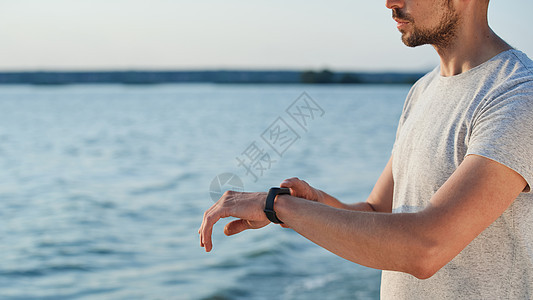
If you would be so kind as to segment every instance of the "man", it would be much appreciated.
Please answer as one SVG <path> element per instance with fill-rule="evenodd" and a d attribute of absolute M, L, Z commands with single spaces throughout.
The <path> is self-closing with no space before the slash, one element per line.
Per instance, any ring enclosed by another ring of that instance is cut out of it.
<path fill-rule="evenodd" d="M 400 121 L 392 155 L 366 202 L 347 205 L 296 178 L 285 180 L 280 186 L 290 188 L 291 195 L 277 195 L 273 210 L 283 224 L 330 251 L 355 263 L 383 270 L 381 296 L 385 299 L 425 299 L 432 297 L 443 299 L 520 299 L 533 297 L 533 200 L 530 187 L 533 182 L 533 62 L 522 53 L 513 49 L 489 28 L 487 20 L 488 0 L 387 0 L 386 5 L 392 11 L 404 43 L 411 47 L 430 43 L 441 57 L 440 66 L 417 82 L 408 95 Z M 211 234 L 213 225 L 221 218 L 233 216 L 239 218 L 225 226 L 225 234 L 232 235 L 247 229 L 260 228 L 270 223 L 264 212 L 266 193 L 244 193 L 228 192 L 206 212 L 200 230 L 201 245 L 208 251 L 212 250 Z"/>

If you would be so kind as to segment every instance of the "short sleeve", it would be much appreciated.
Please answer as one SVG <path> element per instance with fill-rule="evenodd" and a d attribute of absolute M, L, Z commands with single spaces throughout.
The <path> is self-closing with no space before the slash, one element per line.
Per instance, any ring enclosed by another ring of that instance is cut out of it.
<path fill-rule="evenodd" d="M 474 154 L 482 156 L 500 163 L 514 170 L 524 178 L 530 187 L 533 187 L 533 82 L 529 81 L 485 102 L 476 112 L 471 125 L 471 132 L 468 144 L 467 155 Z"/>

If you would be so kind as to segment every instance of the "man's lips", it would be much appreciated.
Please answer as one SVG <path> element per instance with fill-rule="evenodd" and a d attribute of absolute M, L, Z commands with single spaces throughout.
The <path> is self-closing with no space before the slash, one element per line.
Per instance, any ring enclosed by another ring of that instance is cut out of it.
<path fill-rule="evenodd" d="M 396 18 L 393 19 L 397 22 L 397 28 L 399 29 L 406 26 L 408 23 L 409 25 L 409 21 Z"/>

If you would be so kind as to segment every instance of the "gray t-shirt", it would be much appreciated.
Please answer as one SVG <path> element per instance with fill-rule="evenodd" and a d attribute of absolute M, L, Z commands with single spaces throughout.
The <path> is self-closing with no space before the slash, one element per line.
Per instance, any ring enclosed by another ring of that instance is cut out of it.
<path fill-rule="evenodd" d="M 439 67 L 426 75 L 413 86 L 407 98 L 399 124 L 393 155 L 392 169 L 394 180 L 393 212 L 416 212 L 425 208 L 431 198 L 469 154 L 481 155 L 503 164 L 519 173 L 533 189 L 533 63 L 522 51 L 510 50 L 501 53 L 490 60 L 464 73 L 450 77 L 441 77 Z M 533 299 L 533 193 L 522 192 L 507 210 L 450 262 L 429 279 L 420 280 L 406 273 L 387 271 L 382 272 L 381 299 Z"/>

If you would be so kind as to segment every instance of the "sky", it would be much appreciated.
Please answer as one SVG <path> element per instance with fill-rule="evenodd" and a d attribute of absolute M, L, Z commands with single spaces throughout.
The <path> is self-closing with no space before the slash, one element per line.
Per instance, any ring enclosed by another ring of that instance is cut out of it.
<path fill-rule="evenodd" d="M 0 70 L 147 70 L 242 69 L 321 69 L 365 71 L 426 71 L 438 64 L 438 58 L 431 46 L 409 48 L 403 45 L 390 12 L 385 6 L 385 1 L 337 0 L 270 0 L 266 1 L 250 0 L 8 0 L 0 0 Z M 497 33 L 513 46 L 533 57 L 532 0 L 491 0 L 489 11 L 489 24 Z"/>

